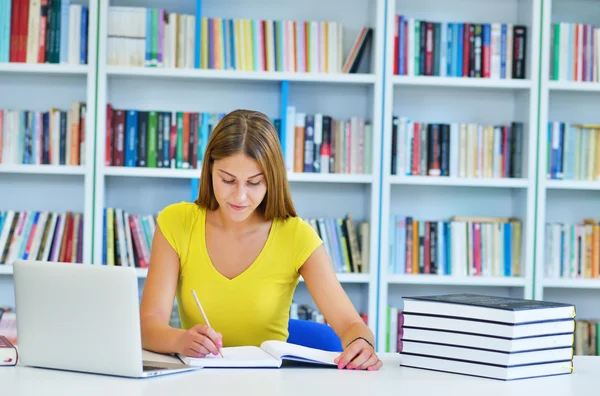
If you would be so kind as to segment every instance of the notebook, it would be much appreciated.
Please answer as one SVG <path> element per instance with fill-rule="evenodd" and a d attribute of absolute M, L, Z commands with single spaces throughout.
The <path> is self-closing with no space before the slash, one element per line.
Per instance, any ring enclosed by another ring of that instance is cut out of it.
<path fill-rule="evenodd" d="M 275 340 L 262 342 L 261 347 L 251 346 L 227 347 L 221 349 L 223 357 L 211 355 L 203 358 L 194 358 L 182 355 L 178 355 L 181 360 L 186 364 L 190 366 L 198 366 L 206 368 L 260 368 L 267 367 L 280 368 L 285 360 L 301 362 L 327 366 L 337 366 L 334 361 L 340 354 L 340 352 L 333 352 L 316 349 Z"/>

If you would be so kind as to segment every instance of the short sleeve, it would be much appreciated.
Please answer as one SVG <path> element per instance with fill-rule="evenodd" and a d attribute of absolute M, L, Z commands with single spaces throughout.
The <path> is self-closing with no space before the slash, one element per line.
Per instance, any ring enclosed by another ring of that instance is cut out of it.
<path fill-rule="evenodd" d="M 294 237 L 293 252 L 294 267 L 297 272 L 317 247 L 321 245 L 323 241 L 313 227 L 305 221 L 300 218 L 296 218 L 297 223 L 296 230 Z"/>
<path fill-rule="evenodd" d="M 157 223 L 162 233 L 168 242 L 178 255 L 181 258 L 184 248 L 184 244 L 187 239 L 185 236 L 187 231 L 187 224 L 189 221 L 187 214 L 186 206 L 189 204 L 185 202 L 182 202 L 169 205 L 162 210 L 160 212 L 157 217 Z"/>

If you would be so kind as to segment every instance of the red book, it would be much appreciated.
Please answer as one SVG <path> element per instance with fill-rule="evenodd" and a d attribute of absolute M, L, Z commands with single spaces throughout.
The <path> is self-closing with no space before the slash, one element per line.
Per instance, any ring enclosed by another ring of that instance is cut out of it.
<path fill-rule="evenodd" d="M 15 346 L 4 336 L 0 335 L 0 366 L 16 366 L 18 359 L 18 352 Z"/>

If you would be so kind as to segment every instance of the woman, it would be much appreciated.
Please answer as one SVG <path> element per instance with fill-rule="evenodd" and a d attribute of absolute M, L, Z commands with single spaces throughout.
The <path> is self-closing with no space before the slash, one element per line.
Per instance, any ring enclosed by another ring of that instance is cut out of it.
<path fill-rule="evenodd" d="M 308 223 L 297 217 L 288 187 L 285 168 L 277 134 L 269 119 L 262 113 L 238 109 L 226 115 L 215 128 L 208 141 L 201 174 L 199 198 L 193 203 L 182 202 L 167 206 L 159 214 L 153 240 L 149 269 L 141 304 L 141 320 L 143 348 L 162 353 L 179 353 L 196 358 L 217 353 L 222 346 L 258 345 L 267 340 L 286 340 L 290 306 L 300 274 L 318 307 L 341 340 L 344 350 L 336 360 L 338 368 L 376 370 L 383 366 L 374 351 L 374 336 L 358 314 L 338 281 L 321 239 Z M 176 295 L 183 329 L 174 329 L 168 325 Z M 194 289 L 212 328 L 206 325 L 192 293 Z"/>

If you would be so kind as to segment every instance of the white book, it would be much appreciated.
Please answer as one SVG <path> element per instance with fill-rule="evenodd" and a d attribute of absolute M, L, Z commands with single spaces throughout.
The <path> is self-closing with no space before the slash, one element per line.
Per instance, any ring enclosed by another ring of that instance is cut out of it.
<path fill-rule="evenodd" d="M 262 342 L 261 347 L 251 346 L 225 347 L 220 349 L 223 357 L 211 355 L 204 358 L 194 358 L 185 356 L 181 354 L 177 356 L 187 365 L 195 367 L 201 367 L 208 368 L 212 367 L 229 368 L 252 367 L 281 367 L 285 360 L 325 365 L 337 366 L 334 361 L 340 354 L 340 352 L 333 352 L 316 349 L 275 340 Z"/>

